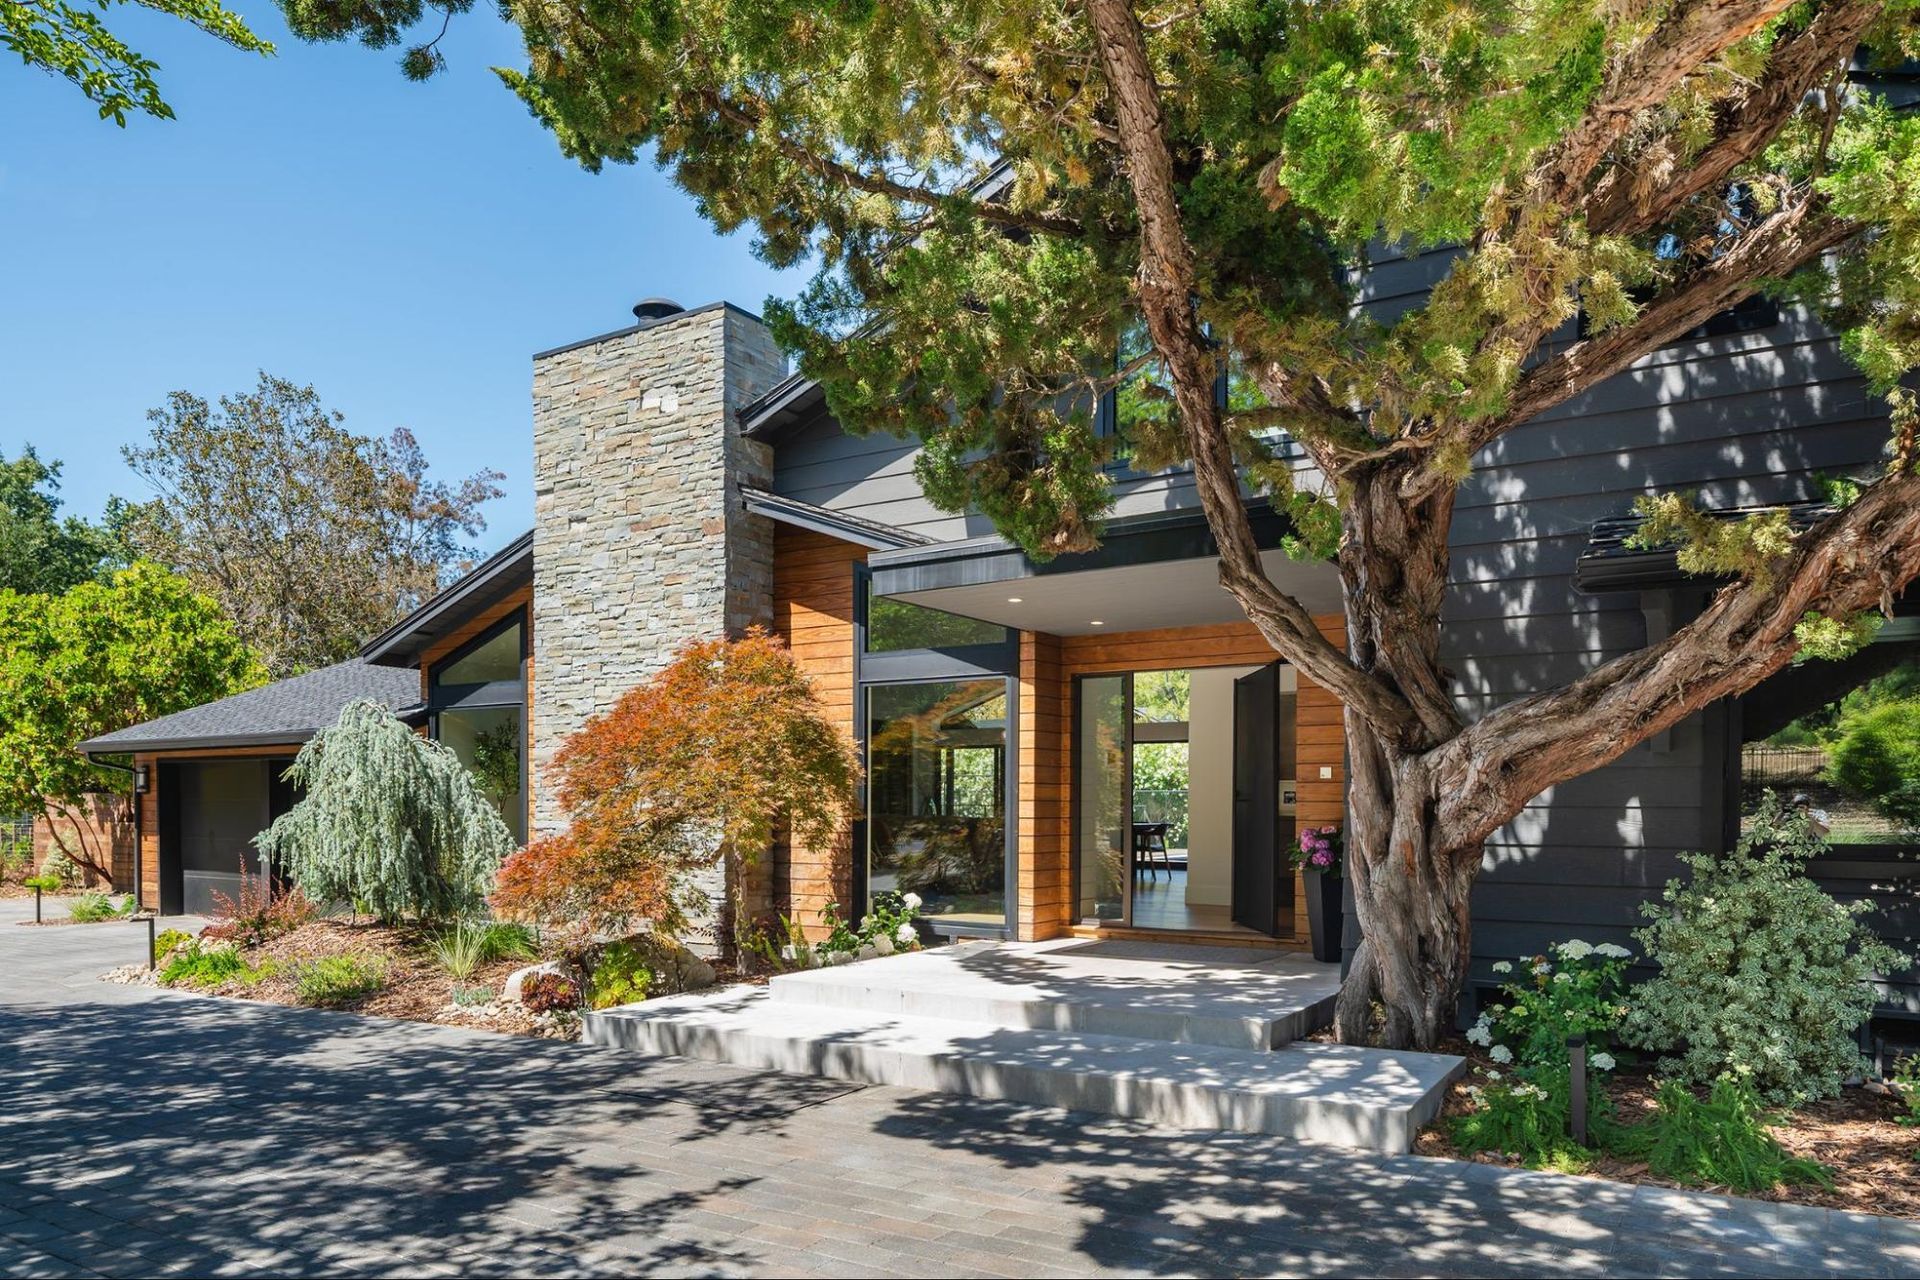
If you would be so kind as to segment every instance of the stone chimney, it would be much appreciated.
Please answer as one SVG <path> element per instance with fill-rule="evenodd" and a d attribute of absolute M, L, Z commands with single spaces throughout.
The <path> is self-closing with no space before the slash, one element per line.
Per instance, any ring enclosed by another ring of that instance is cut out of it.
<path fill-rule="evenodd" d="M 732 634 L 771 619 L 772 531 L 769 522 L 742 509 L 738 487 L 770 482 L 771 451 L 739 435 L 736 412 L 784 376 L 784 360 L 760 319 L 724 303 L 680 311 L 662 299 L 639 305 L 635 326 L 535 356 L 533 381 L 535 509 L 534 668 L 530 738 L 536 831 L 553 832 L 566 821 L 544 776 L 562 740 L 663 666 L 686 640 Z"/>

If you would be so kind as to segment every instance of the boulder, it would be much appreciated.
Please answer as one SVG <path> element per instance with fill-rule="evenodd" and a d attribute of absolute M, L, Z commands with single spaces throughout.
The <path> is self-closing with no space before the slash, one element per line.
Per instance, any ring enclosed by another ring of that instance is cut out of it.
<path fill-rule="evenodd" d="M 529 965 L 513 971 L 508 977 L 503 989 L 502 1000 L 508 1003 L 519 1003 L 523 986 L 528 979 L 537 974 L 554 974 L 568 978 L 584 986 L 584 979 L 578 969 L 568 962 L 556 960 Z"/>
<path fill-rule="evenodd" d="M 712 964 L 695 954 L 685 946 L 660 934 L 650 932 L 633 935 L 619 940 L 639 952 L 652 975 L 648 988 L 648 996 L 664 996 L 702 989 L 714 985 L 718 976 Z"/>

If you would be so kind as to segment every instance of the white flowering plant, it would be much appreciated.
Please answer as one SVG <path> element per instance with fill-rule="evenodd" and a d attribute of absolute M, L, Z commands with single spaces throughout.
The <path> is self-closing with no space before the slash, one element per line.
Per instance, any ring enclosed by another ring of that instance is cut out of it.
<path fill-rule="evenodd" d="M 1770 793 L 1731 854 L 1688 854 L 1691 879 L 1670 881 L 1660 902 L 1644 907 L 1651 923 L 1636 934 L 1661 974 L 1638 988 L 1622 1033 L 1625 1042 L 1661 1052 L 1660 1072 L 1687 1085 L 1705 1087 L 1729 1072 L 1747 1077 L 1767 1105 L 1795 1104 L 1811 1098 L 1834 1095 L 1862 1061 L 1853 1033 L 1871 1015 L 1877 999 L 1871 980 L 1907 967 L 1911 959 L 1877 938 L 1861 919 L 1874 908 L 1870 901 L 1839 903 L 1806 875 L 1806 864 L 1827 847 L 1806 815 L 1789 809 Z"/>
<path fill-rule="evenodd" d="M 916 893 L 883 892 L 875 895 L 870 912 L 854 924 L 842 918 L 840 904 L 830 902 L 823 908 L 822 915 L 830 934 L 815 946 L 821 963 L 842 963 L 855 958 L 869 958 L 920 949 L 921 943 L 916 924 L 923 902 Z"/>
<path fill-rule="evenodd" d="M 1598 1041 L 1617 1030 L 1628 1010 L 1623 998 L 1626 968 L 1632 952 L 1612 942 L 1595 945 L 1574 938 L 1551 947 L 1546 954 L 1519 958 L 1518 967 L 1523 976 L 1500 987 L 1500 999 L 1487 1008 L 1466 1035 L 1470 1043 L 1487 1050 L 1495 1062 L 1514 1063 L 1523 1069 L 1567 1066 L 1567 1038 L 1577 1034 Z M 1516 963 L 1501 961 L 1492 966 L 1497 973 L 1512 974 Z M 1594 1068 L 1603 1056 L 1611 1067 L 1612 1056 L 1598 1053 L 1588 1063 Z"/>

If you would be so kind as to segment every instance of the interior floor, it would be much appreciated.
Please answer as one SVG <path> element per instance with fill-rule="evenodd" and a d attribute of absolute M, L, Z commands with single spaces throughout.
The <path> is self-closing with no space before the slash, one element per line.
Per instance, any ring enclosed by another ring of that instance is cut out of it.
<path fill-rule="evenodd" d="M 1187 872 L 1183 869 L 1149 871 L 1143 868 L 1135 876 L 1133 887 L 1133 926 L 1137 928 L 1214 932 L 1237 932 L 1259 937 L 1255 931 L 1232 922 L 1230 908 L 1223 905 L 1189 904 L 1186 900 Z"/>

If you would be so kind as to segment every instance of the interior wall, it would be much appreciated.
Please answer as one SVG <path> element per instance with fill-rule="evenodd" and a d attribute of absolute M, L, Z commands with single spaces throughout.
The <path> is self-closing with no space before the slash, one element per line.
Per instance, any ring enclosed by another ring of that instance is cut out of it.
<path fill-rule="evenodd" d="M 1234 681 L 1257 667 L 1233 666 L 1191 669 L 1190 678 L 1189 743 L 1189 839 L 1186 901 L 1191 905 L 1231 906 L 1234 760 L 1233 755 Z"/>

